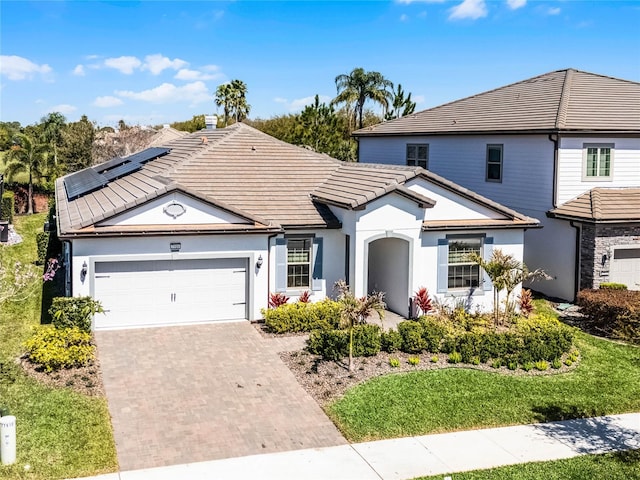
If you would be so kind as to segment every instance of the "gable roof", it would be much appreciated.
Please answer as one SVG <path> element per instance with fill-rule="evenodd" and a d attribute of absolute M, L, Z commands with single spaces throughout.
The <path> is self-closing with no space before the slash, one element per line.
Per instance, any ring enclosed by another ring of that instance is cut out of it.
<path fill-rule="evenodd" d="M 199 131 L 166 143 L 169 153 L 143 163 L 138 170 L 131 172 L 77 197 L 69 197 L 65 189 L 65 177 L 56 180 L 56 195 L 58 230 L 61 236 L 112 234 L 120 228 L 124 234 L 160 232 L 172 233 L 177 229 L 188 231 L 279 231 L 298 228 L 338 228 L 340 224 L 328 205 L 349 209 L 361 208 L 369 202 L 391 193 L 399 194 L 425 208 L 433 207 L 435 201 L 409 189 L 404 185 L 408 180 L 419 177 L 448 188 L 513 220 L 527 218 L 421 168 L 345 163 L 321 154 L 280 141 L 249 126 L 239 123 L 223 129 Z M 174 191 L 179 191 L 244 218 L 253 223 L 230 227 L 226 230 L 219 225 L 137 227 L 99 226 L 99 222 Z"/>
<path fill-rule="evenodd" d="M 640 188 L 594 188 L 589 191 L 548 212 L 548 216 L 555 218 L 584 221 L 592 223 L 600 222 L 605 223 L 640 222 Z"/>
<path fill-rule="evenodd" d="M 352 134 L 357 137 L 396 135 L 510 133 L 595 132 L 627 132 L 640 133 L 640 83 L 571 69 L 565 69 L 548 73 L 393 120 L 358 130 Z"/>

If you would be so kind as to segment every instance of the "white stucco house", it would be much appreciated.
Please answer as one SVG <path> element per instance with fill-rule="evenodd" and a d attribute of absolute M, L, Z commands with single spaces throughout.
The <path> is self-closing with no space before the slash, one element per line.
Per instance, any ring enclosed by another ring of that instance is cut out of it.
<path fill-rule="evenodd" d="M 332 294 L 333 284 L 344 278 L 357 296 L 384 290 L 389 309 L 407 315 L 409 299 L 421 285 L 445 302 L 461 298 L 472 308 L 491 309 L 491 285 L 477 266 L 470 263 L 465 253 L 474 251 L 488 257 L 496 247 L 522 260 L 524 230 L 538 227 L 538 221 L 491 201 L 419 167 L 344 163 L 317 153 L 281 142 L 242 123 L 223 129 L 202 130 L 124 159 L 116 159 L 58 179 L 56 186 L 58 236 L 64 241 L 68 295 L 90 295 L 102 302 L 107 314 L 94 317 L 94 329 L 124 328 L 260 318 L 272 292 L 283 292 L 294 300 L 305 291 L 311 291 L 314 302 Z"/>
<path fill-rule="evenodd" d="M 541 220 L 542 229 L 529 229 L 525 236 L 525 263 L 531 268 L 541 268 L 554 278 L 531 286 L 547 295 L 572 300 L 579 288 L 596 288 L 603 282 L 620 282 L 632 289 L 640 289 L 640 83 L 569 69 L 549 73 L 356 131 L 355 135 L 359 142 L 359 159 L 360 163 L 419 166 L 429 170 L 524 214 Z"/>

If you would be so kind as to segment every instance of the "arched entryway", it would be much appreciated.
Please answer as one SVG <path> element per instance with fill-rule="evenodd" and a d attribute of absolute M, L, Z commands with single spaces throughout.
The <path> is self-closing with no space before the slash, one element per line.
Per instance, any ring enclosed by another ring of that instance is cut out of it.
<path fill-rule="evenodd" d="M 410 245 L 409 241 L 400 238 L 390 237 L 385 237 L 373 241 L 368 244 L 367 272 L 367 293 L 380 291 L 385 292 L 385 300 L 387 309 L 405 317 L 408 313 L 410 263 L 409 261 Z"/>

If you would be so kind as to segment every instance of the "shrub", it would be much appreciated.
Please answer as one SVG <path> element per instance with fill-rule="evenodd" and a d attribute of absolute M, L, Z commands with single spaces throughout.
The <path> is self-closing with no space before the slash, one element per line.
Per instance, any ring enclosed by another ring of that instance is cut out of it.
<path fill-rule="evenodd" d="M 287 303 L 289 299 L 284 293 L 279 292 L 277 293 L 270 293 L 268 305 L 269 305 L 269 308 L 277 308 Z"/>
<path fill-rule="evenodd" d="M 334 329 L 338 327 L 340 319 L 340 303 L 326 299 L 320 302 L 312 303 L 297 302 L 290 304 L 283 304 L 278 307 L 262 311 L 267 329 L 272 333 L 307 332 L 317 329 Z"/>
<path fill-rule="evenodd" d="M 620 339 L 640 345 L 640 291 L 636 291 L 608 289 L 600 289 L 598 290 L 583 290 L 579 292 L 577 302 L 582 308 L 582 313 L 586 315 L 595 329 L 606 336 Z"/>
<path fill-rule="evenodd" d="M 420 362 L 420 358 L 418 357 L 409 357 L 407 361 L 408 361 L 409 364 L 413 366 L 417 366 Z"/>
<path fill-rule="evenodd" d="M 561 359 L 554 359 L 551 364 L 551 366 L 553 369 L 557 369 L 561 368 L 562 364 L 560 360 Z"/>
<path fill-rule="evenodd" d="M 408 353 L 419 353 L 425 350 L 427 344 L 423 337 L 424 330 L 421 322 L 409 320 L 398 323 L 398 330 L 402 338 L 402 351 Z"/>
<path fill-rule="evenodd" d="M 517 369 L 518 365 L 518 363 L 514 361 L 511 361 L 507 363 L 507 368 L 512 371 Z"/>
<path fill-rule="evenodd" d="M 571 366 L 574 362 L 570 359 L 572 358 L 567 358 L 564 360 L 564 364 L 567 366 Z"/>
<path fill-rule="evenodd" d="M 602 282 L 599 287 L 600 289 L 617 290 L 627 290 L 627 286 L 624 284 L 612 282 Z"/>
<path fill-rule="evenodd" d="M 470 363 L 473 365 L 479 365 L 481 363 L 480 360 L 479 356 L 473 356 L 471 359 Z"/>
<path fill-rule="evenodd" d="M 430 359 L 431 362 L 433 363 L 437 363 L 439 361 L 439 357 L 437 355 L 433 355 Z"/>
<path fill-rule="evenodd" d="M 501 367 L 502 367 L 503 364 L 502 359 L 494 359 L 491 364 L 492 368 L 497 369 Z"/>
<path fill-rule="evenodd" d="M 526 289 L 522 289 L 519 298 L 519 305 L 520 311 L 526 318 L 533 312 L 534 308 L 532 297 L 531 290 Z"/>
<path fill-rule="evenodd" d="M 4 191 L 2 197 L 0 204 L 0 220 L 8 220 L 9 224 L 13 224 L 13 218 L 15 210 L 15 197 L 13 191 Z"/>
<path fill-rule="evenodd" d="M 104 311 L 100 303 L 89 296 L 83 297 L 55 297 L 49 310 L 54 326 L 59 329 L 76 327 L 83 331 L 88 332 L 91 330 L 91 321 L 93 316 L 97 313 L 101 313 Z"/>
<path fill-rule="evenodd" d="M 546 371 L 549 367 L 549 366 L 548 362 L 544 360 L 536 361 L 534 365 L 537 370 L 542 371 Z"/>
<path fill-rule="evenodd" d="M 415 302 L 418 307 L 422 313 L 424 315 L 430 312 L 433 308 L 432 302 L 429 296 L 428 291 L 426 287 L 421 287 L 415 294 Z"/>
<path fill-rule="evenodd" d="M 522 364 L 522 369 L 527 372 L 533 369 L 534 366 L 532 362 L 528 361 Z"/>
<path fill-rule="evenodd" d="M 389 359 L 389 364 L 391 367 L 396 368 L 400 366 L 400 361 L 398 358 L 392 357 L 390 358 Z"/>
<path fill-rule="evenodd" d="M 338 360 L 348 356 L 349 334 L 349 330 L 333 330 L 315 330 L 311 332 L 308 342 L 308 348 L 311 353 L 317 354 L 328 360 Z M 354 357 L 375 355 L 380 352 L 381 342 L 380 326 L 376 325 L 371 325 L 366 324 L 355 326 L 353 330 L 353 353 Z"/>
<path fill-rule="evenodd" d="M 49 232 L 39 232 L 36 234 L 37 252 L 37 265 L 44 265 L 45 261 L 46 261 L 50 235 Z"/>
<path fill-rule="evenodd" d="M 87 364 L 95 358 L 95 349 L 91 342 L 91 337 L 89 333 L 82 331 L 78 327 L 61 329 L 46 327 L 42 327 L 35 332 L 24 344 L 29 359 L 42 367 L 45 371 L 49 372 L 63 368 L 79 367 Z"/>
<path fill-rule="evenodd" d="M 310 303 L 310 301 L 311 293 L 307 290 L 300 295 L 297 301 L 301 303 Z"/>
<path fill-rule="evenodd" d="M 441 351 L 443 342 L 450 332 L 450 330 L 444 322 L 436 318 L 430 317 L 421 317 L 419 321 L 422 328 L 422 335 L 424 342 L 424 350 L 434 353 L 437 353 Z"/>
<path fill-rule="evenodd" d="M 458 363 L 462 361 L 462 357 L 461 357 L 460 353 L 453 351 L 455 352 L 450 353 L 448 357 L 448 362 L 454 364 Z"/>
<path fill-rule="evenodd" d="M 381 349 L 386 352 L 393 353 L 401 349 L 402 345 L 402 335 L 397 331 L 392 329 L 387 332 L 382 332 L 381 337 Z"/>
<path fill-rule="evenodd" d="M 522 344 L 520 355 L 520 362 L 545 360 L 550 361 L 560 357 L 571 349 L 573 341 L 575 329 L 567 326 L 552 317 L 537 316 L 536 318 L 522 320 L 517 323 L 516 328 L 517 333 L 521 336 Z"/>

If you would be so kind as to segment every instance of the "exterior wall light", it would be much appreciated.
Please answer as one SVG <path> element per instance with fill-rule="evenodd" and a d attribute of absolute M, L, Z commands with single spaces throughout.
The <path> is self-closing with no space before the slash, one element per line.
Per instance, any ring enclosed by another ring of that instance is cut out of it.
<path fill-rule="evenodd" d="M 84 282 L 85 279 L 88 271 L 88 267 L 86 262 L 87 261 L 83 262 L 82 268 L 80 272 L 80 276 L 81 282 Z"/>
<path fill-rule="evenodd" d="M 259 269 L 260 269 L 263 264 L 263 259 L 262 255 L 259 255 L 259 256 L 256 263 L 256 268 Z"/>
<path fill-rule="evenodd" d="M 179 252 L 181 249 L 181 243 L 179 242 L 170 242 L 170 251 L 173 252 Z"/>

